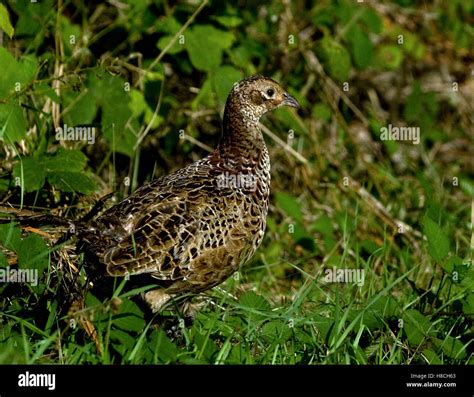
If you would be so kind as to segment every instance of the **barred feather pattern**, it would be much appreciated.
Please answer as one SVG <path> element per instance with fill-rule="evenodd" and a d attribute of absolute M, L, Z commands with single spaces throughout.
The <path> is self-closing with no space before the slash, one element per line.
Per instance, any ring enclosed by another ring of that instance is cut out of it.
<path fill-rule="evenodd" d="M 81 233 L 78 247 L 92 256 L 105 276 L 122 277 L 128 275 L 148 274 L 155 279 L 167 281 L 166 293 L 173 294 L 204 291 L 221 283 L 252 257 L 264 237 L 270 190 L 270 161 L 268 151 L 258 124 L 260 117 L 267 112 L 282 105 L 288 96 L 276 81 L 260 76 L 254 76 L 236 84 L 229 95 L 224 112 L 223 134 L 218 146 L 209 156 L 139 188 L 134 193 L 90 223 Z M 251 183 L 227 183 L 244 180 Z"/>

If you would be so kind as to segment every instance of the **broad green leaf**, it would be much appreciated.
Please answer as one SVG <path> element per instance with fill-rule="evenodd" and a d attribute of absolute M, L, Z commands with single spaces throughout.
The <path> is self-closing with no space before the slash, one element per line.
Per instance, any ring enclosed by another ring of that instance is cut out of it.
<path fill-rule="evenodd" d="M 81 37 L 81 30 L 80 26 L 72 23 L 69 19 L 62 15 L 61 14 L 60 21 L 60 32 L 65 52 L 67 56 L 71 56 L 73 52 L 74 47 L 80 43 Z"/>
<path fill-rule="evenodd" d="M 376 33 L 381 33 L 381 32 L 383 28 L 383 24 L 382 20 L 375 11 L 367 7 L 365 11 L 361 14 L 360 20 L 369 28 L 371 32 Z"/>
<path fill-rule="evenodd" d="M 261 331 L 261 335 L 264 340 L 268 343 L 282 343 L 286 341 L 291 337 L 292 333 L 291 329 L 289 328 L 288 324 L 280 320 L 273 320 L 275 321 L 270 321 L 264 324 Z"/>
<path fill-rule="evenodd" d="M 242 24 L 242 19 L 236 16 L 217 16 L 213 18 L 223 26 L 227 28 L 233 28 L 238 26 Z"/>
<path fill-rule="evenodd" d="M 110 333 L 110 339 L 114 342 L 113 344 L 114 348 L 124 357 L 127 353 L 132 350 L 135 343 L 136 339 L 129 334 L 119 329 L 113 329 Z"/>
<path fill-rule="evenodd" d="M 24 138 L 26 134 L 26 130 L 27 126 L 23 110 L 19 105 L 0 104 L 0 141 L 3 141 L 7 143 L 14 143 L 19 141 Z"/>
<path fill-rule="evenodd" d="M 40 275 L 48 266 L 49 260 L 49 251 L 48 247 L 42 238 L 37 234 L 31 233 L 18 244 L 17 252 L 18 256 L 18 264 L 20 268 L 27 269 L 37 269 Z"/>
<path fill-rule="evenodd" d="M 426 215 L 423 220 L 423 232 L 426 236 L 428 240 L 428 251 L 432 258 L 439 262 L 443 261 L 448 255 L 450 248 L 449 240 L 439 225 Z"/>
<path fill-rule="evenodd" d="M 411 309 L 406 311 L 403 315 L 403 328 L 407 336 L 408 342 L 411 346 L 416 347 L 425 342 L 427 337 L 433 335 L 435 332 L 435 330 L 431 323 L 426 317 L 416 310 Z"/>
<path fill-rule="evenodd" d="M 4 267 L 3 268 L 10 266 L 9 265 L 8 261 L 5 255 L 1 250 L 0 253 L 0 267 Z"/>
<path fill-rule="evenodd" d="M 464 193 L 469 196 L 469 197 L 474 198 L 474 182 L 466 178 L 461 178 L 460 181 L 460 186 Z"/>
<path fill-rule="evenodd" d="M 329 76 L 339 81 L 347 81 L 351 67 L 351 63 L 350 56 L 346 48 L 336 41 L 325 36 L 318 44 L 316 48 L 316 52 Z"/>
<path fill-rule="evenodd" d="M 442 364 L 442 362 L 438 355 L 437 356 L 436 352 L 431 349 L 424 349 L 423 352 L 423 354 L 426 358 L 428 362 L 428 364 L 436 364 L 434 365 Z"/>
<path fill-rule="evenodd" d="M 164 363 L 175 362 L 177 357 L 178 351 L 176 346 L 166 335 L 164 331 L 160 329 L 152 332 L 150 340 L 149 346 L 153 353 L 160 361 Z"/>
<path fill-rule="evenodd" d="M 171 15 L 169 16 L 164 16 L 157 19 L 155 24 L 157 32 L 162 32 L 173 35 L 177 33 L 181 27 L 181 24 L 174 18 L 175 17 Z"/>
<path fill-rule="evenodd" d="M 126 82 L 118 76 L 110 76 L 105 70 L 100 70 L 100 72 L 91 76 L 88 82 L 88 86 L 96 100 L 96 103 L 102 107 L 102 132 L 112 150 L 126 155 L 130 157 L 134 155 L 134 147 L 137 141 L 137 134 L 126 123 L 132 119 L 132 112 L 129 106 L 131 101 L 129 93 L 126 89 Z"/>
<path fill-rule="evenodd" d="M 21 241 L 21 230 L 17 227 L 15 223 L 11 222 L 6 224 L 0 224 L 0 242 L 4 247 L 8 249 L 16 252 Z"/>
<path fill-rule="evenodd" d="M 373 55 L 373 46 L 367 34 L 361 29 L 357 26 L 349 30 L 347 37 L 351 45 L 352 53 L 355 65 L 360 69 L 365 69 L 371 64 Z"/>
<path fill-rule="evenodd" d="M 233 84 L 237 82 L 242 78 L 242 74 L 236 69 L 231 66 L 221 66 L 211 75 L 211 79 L 214 90 L 216 92 L 219 103 L 222 107 L 225 104 L 227 96 L 233 87 Z"/>
<path fill-rule="evenodd" d="M 208 72 L 213 70 L 220 66 L 222 59 L 222 53 L 224 49 L 230 48 L 234 40 L 234 35 L 230 32 L 226 32 L 215 28 L 211 25 L 196 25 L 188 30 L 185 34 L 186 46 L 187 51 L 193 66 L 199 70 Z"/>
<path fill-rule="evenodd" d="M 168 50 L 167 53 L 172 55 L 180 52 L 184 50 L 185 48 L 185 41 L 181 38 L 178 37 L 173 44 Z M 174 35 L 168 35 L 160 38 L 157 43 L 157 47 L 161 50 L 165 50 L 164 49 L 174 37 Z"/>
<path fill-rule="evenodd" d="M 121 302 L 119 310 L 119 314 L 114 316 L 114 324 L 119 328 L 126 331 L 133 331 L 138 332 L 142 331 L 145 326 L 145 322 L 143 318 L 143 313 L 135 303 L 130 300 L 126 299 Z"/>
<path fill-rule="evenodd" d="M 208 361 L 212 359 L 215 355 L 218 350 L 218 348 L 214 341 L 195 327 L 193 327 L 193 331 L 194 341 L 198 350 L 200 356 L 204 357 Z"/>
<path fill-rule="evenodd" d="M 18 62 L 9 51 L 2 47 L 0 47 L 0 69 L 2 73 L 0 80 L 0 99 L 7 97 L 9 95 L 24 89 L 27 84 L 31 83 L 31 82 L 35 76 L 38 65 L 37 59 L 32 55 L 25 56 Z"/>
<path fill-rule="evenodd" d="M 470 316 L 474 316 L 474 293 L 470 292 L 472 293 L 469 293 L 463 302 L 463 311 L 465 315 Z"/>
<path fill-rule="evenodd" d="M 255 310 L 262 311 L 267 311 L 271 309 L 270 305 L 266 299 L 260 295 L 259 295 L 252 291 L 247 291 L 240 297 L 239 301 L 241 305 Z"/>
<path fill-rule="evenodd" d="M 437 338 L 433 338 L 433 341 L 436 346 L 441 349 L 443 353 L 447 356 L 451 358 L 460 359 L 464 359 L 467 354 L 463 344 L 460 340 L 455 338 L 451 336 L 445 336 L 443 340 Z"/>
<path fill-rule="evenodd" d="M 376 58 L 378 63 L 382 68 L 392 70 L 398 70 L 403 60 L 403 53 L 400 47 L 396 45 L 385 45 L 378 48 L 376 52 Z"/>
<path fill-rule="evenodd" d="M 65 192 L 77 192 L 85 194 L 90 194 L 96 189 L 96 185 L 94 180 L 89 176 L 83 172 L 57 171 L 52 171 L 47 174 L 47 178 L 49 183 L 59 190 Z"/>
<path fill-rule="evenodd" d="M 80 125 L 86 125 L 92 123 L 97 112 L 96 99 L 91 91 L 86 87 L 85 90 L 78 93 L 74 91 L 67 91 L 63 94 L 64 106 L 67 111 L 64 112 L 63 117 L 64 124 L 65 124 L 69 127 L 74 127 Z M 60 128 L 64 128 L 63 124 Z"/>
<path fill-rule="evenodd" d="M 22 158 L 22 160 L 17 162 L 13 168 L 14 184 L 23 188 L 25 192 L 31 192 L 36 191 L 42 188 L 44 184 L 46 176 L 46 172 L 42 163 L 33 157 L 29 157 L 25 158 Z"/>
<path fill-rule="evenodd" d="M 77 172 L 83 170 L 87 163 L 87 158 L 81 151 L 77 150 L 69 150 L 61 148 L 53 155 L 45 155 L 39 158 L 39 161 L 43 164 L 45 169 L 47 173 L 59 171 Z"/>
<path fill-rule="evenodd" d="M 13 37 L 14 31 L 13 27 L 11 24 L 7 9 L 6 8 L 3 4 L 0 4 L 0 29 L 1 29 L 11 38 Z"/>

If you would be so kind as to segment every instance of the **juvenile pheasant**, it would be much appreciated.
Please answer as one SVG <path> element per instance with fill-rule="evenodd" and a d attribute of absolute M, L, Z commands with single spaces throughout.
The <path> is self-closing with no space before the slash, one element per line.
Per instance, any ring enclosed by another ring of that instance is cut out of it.
<path fill-rule="evenodd" d="M 93 260 L 106 276 L 119 277 L 147 274 L 156 280 L 157 288 L 146 293 L 144 298 L 154 312 L 158 312 L 174 296 L 190 292 L 203 292 L 223 282 L 252 256 L 263 239 L 266 222 L 270 189 L 270 163 L 268 151 L 258 124 L 260 117 L 266 113 L 283 105 L 299 107 L 297 101 L 285 92 L 276 81 L 262 76 L 253 76 L 235 84 L 227 99 L 224 114 L 222 137 L 216 149 L 208 156 L 184 168 L 141 187 L 126 199 L 108 210 L 94 221 L 80 235 L 79 249 L 85 251 L 88 260 Z"/>

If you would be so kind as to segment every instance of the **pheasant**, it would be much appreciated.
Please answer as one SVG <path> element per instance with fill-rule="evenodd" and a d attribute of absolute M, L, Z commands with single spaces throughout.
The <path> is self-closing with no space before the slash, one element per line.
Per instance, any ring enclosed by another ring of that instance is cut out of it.
<path fill-rule="evenodd" d="M 274 80 L 259 75 L 247 78 L 235 84 L 227 99 L 224 113 L 222 136 L 216 149 L 206 157 L 172 173 L 139 188 L 131 195 L 99 216 L 80 232 L 78 248 L 85 253 L 86 261 L 95 263 L 105 276 L 118 277 L 145 275 L 154 279 L 158 288 L 145 292 L 144 299 L 153 312 L 160 312 L 172 298 L 189 293 L 198 293 L 210 289 L 224 281 L 250 259 L 262 241 L 265 229 L 270 190 L 270 163 L 269 154 L 259 127 L 259 119 L 266 113 L 283 105 L 298 108 L 299 103 Z"/>

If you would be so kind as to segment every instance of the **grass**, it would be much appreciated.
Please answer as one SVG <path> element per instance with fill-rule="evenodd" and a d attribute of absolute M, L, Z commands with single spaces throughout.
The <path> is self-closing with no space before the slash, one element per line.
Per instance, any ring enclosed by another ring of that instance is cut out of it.
<path fill-rule="evenodd" d="M 120 364 L 179 363 L 252 364 L 473 364 L 474 274 L 472 264 L 472 130 L 469 68 L 465 66 L 466 44 L 473 41 L 463 2 L 401 6 L 395 1 L 382 7 L 354 2 L 319 2 L 306 11 L 303 2 L 269 2 L 258 21 L 252 13 L 234 14 L 230 20 L 241 25 L 223 27 L 230 11 L 209 4 L 198 8 L 185 3 L 170 7 L 134 2 L 126 14 L 109 3 L 94 13 L 86 7 L 78 9 L 65 0 L 61 12 L 44 2 L 26 11 L 9 3 L 8 11 L 35 32 L 4 40 L 5 51 L 22 55 L 12 69 L 2 64 L 12 61 L 0 50 L 0 67 L 8 71 L 0 88 L 0 137 L 6 138 L 0 149 L 0 215 L 10 222 L 12 209 L 77 220 L 87 213 L 100 196 L 113 192 L 119 201 L 147 181 L 166 174 L 206 155 L 220 134 L 221 94 L 228 91 L 236 78 L 260 72 L 279 80 L 302 105 L 300 112 L 281 109 L 262 120 L 272 163 L 272 192 L 265 239 L 252 260 L 225 283 L 194 300 L 206 303 L 192 323 L 171 309 L 156 317 L 143 310 L 129 281 L 118 279 L 110 296 L 79 295 L 86 285 L 86 274 L 74 250 L 74 240 L 54 244 L 67 228 L 27 228 L 0 221 L 0 268 L 38 269 L 40 284 L 0 283 L 0 363 Z M 220 63 L 209 71 L 194 49 L 159 43 L 160 38 L 176 39 L 187 24 L 185 35 L 199 35 L 212 25 L 219 39 L 204 60 Z M 55 141 L 54 130 L 57 124 L 98 126 L 96 144 Z M 421 143 L 381 141 L 380 130 L 389 125 L 421 127 Z M 324 272 L 333 269 L 364 270 L 364 283 L 326 281 Z M 456 92 L 438 68 L 440 55 L 448 75 L 459 83 Z M 75 46 L 63 38 L 86 31 L 90 41 L 78 40 Z M 20 73 L 24 79 L 20 93 L 8 89 L 8 82 L 16 82 Z M 47 37 L 63 40 L 64 48 L 43 45 Z M 294 46 L 282 32 L 297 32 Z M 61 80 L 59 96 L 48 85 Z M 419 18 L 428 7 L 434 19 Z M 35 66 L 33 73 L 24 58 L 28 55 Z M 413 17 L 422 28 L 411 32 Z M 109 40 L 119 37 L 117 46 L 109 48 Z M 396 44 L 400 34 L 405 37 L 405 45 Z M 64 66 L 64 75 L 58 77 L 58 65 Z M 121 40 L 121 28 L 131 40 Z M 123 91 L 127 81 L 135 91 Z M 273 15 L 286 16 L 274 24 Z M 57 116 L 47 109 L 58 106 Z"/>
<path fill-rule="evenodd" d="M 360 255 L 351 258 L 348 244 L 340 256 L 341 266 L 358 266 L 366 271 L 365 281 L 361 287 L 345 283 L 326 283 L 321 272 L 314 269 L 312 275 L 308 265 L 309 257 L 295 261 L 267 263 L 264 249 L 252 264 L 202 298 L 206 303 L 192 324 L 175 313 L 167 310 L 159 319 L 146 315 L 128 298 L 142 291 L 128 291 L 126 279 L 118 283 L 111 298 L 103 302 L 88 294 L 85 308 L 63 317 L 59 313 L 60 301 L 50 297 L 42 309 L 41 295 L 30 291 L 21 298 L 3 299 L 0 363 L 51 363 L 76 364 L 81 363 L 126 364 L 162 363 L 263 364 L 342 364 L 457 363 L 472 363 L 472 347 L 468 318 L 454 317 L 443 313 L 464 296 L 464 292 L 452 293 L 453 286 L 443 278 L 432 288 L 438 289 L 438 299 L 444 303 L 437 307 L 427 306 L 424 299 L 429 291 L 419 294 L 408 282 L 419 266 L 404 272 L 386 272 L 382 278 L 372 269 L 376 258 L 383 255 L 383 246 L 365 259 Z M 274 270 L 284 265 L 293 276 L 281 278 L 274 275 Z M 84 330 L 92 324 L 95 330 L 94 336 Z M 46 295 L 53 296 L 59 291 L 52 290 Z"/>

